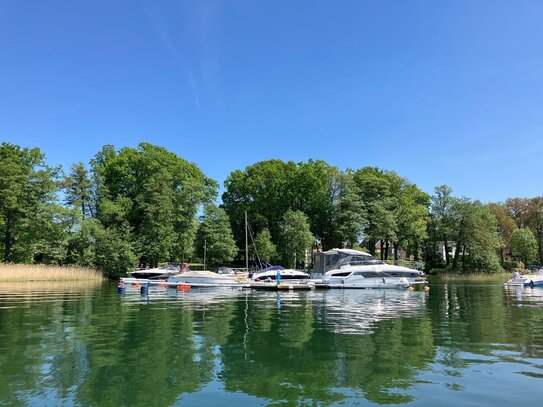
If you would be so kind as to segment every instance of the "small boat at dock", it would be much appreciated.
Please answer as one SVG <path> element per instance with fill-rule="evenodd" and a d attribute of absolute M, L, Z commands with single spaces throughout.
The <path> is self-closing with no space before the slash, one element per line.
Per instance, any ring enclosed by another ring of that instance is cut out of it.
<path fill-rule="evenodd" d="M 542 269 L 536 274 L 523 274 L 517 273 L 508 281 L 503 286 L 510 287 L 528 287 L 543 286 L 543 273 Z"/>

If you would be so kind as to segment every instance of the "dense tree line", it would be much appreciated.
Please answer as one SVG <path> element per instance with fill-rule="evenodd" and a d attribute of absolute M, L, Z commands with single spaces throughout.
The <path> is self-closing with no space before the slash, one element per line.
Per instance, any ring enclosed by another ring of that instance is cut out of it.
<path fill-rule="evenodd" d="M 290 267 L 305 267 L 306 254 L 313 250 L 325 250 L 335 247 L 359 248 L 386 259 L 404 257 L 425 261 L 428 268 L 442 268 L 460 272 L 476 271 L 497 272 L 507 265 L 503 251 L 510 248 L 524 263 L 543 262 L 543 197 L 509 199 L 504 203 L 485 204 L 462 197 L 455 197 L 448 186 L 437 186 L 431 196 L 395 172 L 371 167 L 342 171 L 319 159 L 297 163 L 278 160 L 262 161 L 231 173 L 226 180 L 221 206 L 216 205 L 218 183 L 204 175 L 198 167 L 161 147 L 142 142 L 136 148 L 105 146 L 86 164 L 75 162 L 65 174 L 62 169 L 49 166 L 38 148 L 25 148 L 4 142 L 0 147 L 0 261 L 8 262 L 67 264 L 97 267 L 110 276 L 119 276 L 136 266 L 154 266 L 165 261 L 202 261 L 205 255 L 208 267 L 244 260 L 245 246 L 245 212 L 249 221 L 251 263 L 277 262 Z"/>

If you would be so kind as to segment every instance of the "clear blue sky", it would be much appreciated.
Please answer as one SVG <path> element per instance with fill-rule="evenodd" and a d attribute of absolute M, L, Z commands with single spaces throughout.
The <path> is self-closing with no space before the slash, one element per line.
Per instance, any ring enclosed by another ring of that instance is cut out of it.
<path fill-rule="evenodd" d="M 226 0 L 222 1 L 96 0 L 0 0 L 0 139 L 25 146 L 41 148 L 50 164 L 68 166 L 75 161 L 87 162 L 105 144 L 135 147 L 141 140 L 160 145 L 199 165 L 206 174 L 222 184 L 229 173 L 258 161 L 273 158 L 298 161 L 320 158 L 343 169 L 371 165 L 395 171 L 431 194 L 435 185 L 448 184 L 456 195 L 486 201 L 499 201 L 511 197 L 531 197 L 543 194 L 543 1 L 500 1 L 434 1 L 384 0 L 368 1 Z"/>

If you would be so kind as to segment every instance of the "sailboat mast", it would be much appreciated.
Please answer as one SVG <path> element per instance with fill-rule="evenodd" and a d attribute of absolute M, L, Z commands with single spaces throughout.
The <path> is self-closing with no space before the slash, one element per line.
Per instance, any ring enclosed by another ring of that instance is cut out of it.
<path fill-rule="evenodd" d="M 246 271 L 249 272 L 248 261 L 248 228 L 247 217 L 247 213 L 245 210 L 245 255 Z"/>

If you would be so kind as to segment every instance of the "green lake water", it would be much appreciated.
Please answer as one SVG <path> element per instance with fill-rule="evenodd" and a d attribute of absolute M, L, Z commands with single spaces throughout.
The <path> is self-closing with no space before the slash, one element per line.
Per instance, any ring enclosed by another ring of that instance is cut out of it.
<path fill-rule="evenodd" d="M 273 293 L 226 289 L 194 289 L 187 293 L 153 287 L 147 297 L 130 286 L 124 295 L 119 295 L 113 283 L 65 285 L 35 284 L 29 285 L 0 284 L 0 406 L 208 406 L 303 405 L 320 406 L 337 405 L 490 406 L 541 406 L 543 393 L 543 288 L 507 289 L 499 285 L 433 285 L 429 293 L 388 290 L 343 290 Z"/>

